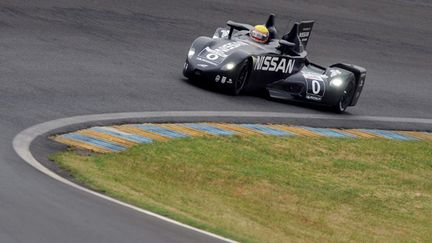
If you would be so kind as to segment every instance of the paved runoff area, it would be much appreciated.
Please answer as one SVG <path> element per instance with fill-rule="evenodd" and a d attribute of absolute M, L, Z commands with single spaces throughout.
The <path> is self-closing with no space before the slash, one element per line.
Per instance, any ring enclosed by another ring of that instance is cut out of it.
<path fill-rule="evenodd" d="M 282 124 L 243 124 L 221 123 L 145 123 L 141 124 L 133 124 L 109 126 L 99 126 L 64 134 L 53 136 L 52 139 L 63 144 L 80 149 L 90 150 L 94 152 L 105 153 L 118 152 L 123 151 L 134 145 L 144 143 L 150 143 L 154 141 L 165 141 L 171 139 L 205 136 L 232 136 L 236 135 L 240 136 L 255 135 L 283 136 L 323 137 L 357 139 L 380 138 L 406 141 L 427 140 L 432 141 L 432 133 L 428 132 L 404 131 L 397 131 L 370 129 L 345 129 L 319 128 L 300 126 L 294 126 Z"/>

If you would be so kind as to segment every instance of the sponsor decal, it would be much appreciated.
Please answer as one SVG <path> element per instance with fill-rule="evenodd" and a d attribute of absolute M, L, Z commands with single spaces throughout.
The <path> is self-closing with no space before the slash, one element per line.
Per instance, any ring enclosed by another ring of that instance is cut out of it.
<path fill-rule="evenodd" d="M 208 65 L 206 64 L 197 64 L 197 66 L 205 68 L 206 67 L 208 67 Z"/>
<path fill-rule="evenodd" d="M 210 61 L 203 58 L 197 57 L 197 60 L 208 63 L 212 65 L 218 65 L 215 63 Z"/>
<path fill-rule="evenodd" d="M 330 77 L 332 78 L 338 75 L 342 74 L 343 73 L 339 70 L 334 70 L 330 69 Z"/>
<path fill-rule="evenodd" d="M 314 96 L 315 95 L 306 94 L 306 99 L 317 101 L 321 101 L 322 99 L 322 97 Z"/>
<path fill-rule="evenodd" d="M 315 101 L 321 101 L 324 95 L 326 88 L 324 80 L 322 75 L 310 72 L 302 72 L 303 77 L 304 76 L 306 83 L 306 99 L 312 100 Z"/>
<path fill-rule="evenodd" d="M 228 37 L 229 33 L 229 30 L 225 29 L 222 29 L 220 30 L 216 33 L 214 34 L 213 38 L 224 38 Z"/>
<path fill-rule="evenodd" d="M 303 43 L 307 42 L 309 38 L 310 34 L 310 32 L 300 32 L 299 35 L 299 37 Z"/>
<path fill-rule="evenodd" d="M 301 32 L 300 34 L 299 32 L 299 37 L 302 38 L 309 37 L 310 33 L 311 32 Z"/>
<path fill-rule="evenodd" d="M 229 33 L 229 30 L 224 29 L 222 30 L 221 31 L 221 35 L 220 33 L 221 38 L 223 38 L 228 37 Z"/>
<path fill-rule="evenodd" d="M 225 83 L 227 78 L 224 76 L 223 76 L 221 80 L 221 83 L 224 84 Z"/>
<path fill-rule="evenodd" d="M 325 90 L 325 82 L 321 80 L 310 79 L 306 79 L 307 88 L 306 91 L 306 99 L 314 100 L 317 101 L 321 101 L 323 96 L 324 96 Z"/>
<path fill-rule="evenodd" d="M 323 78 L 325 78 L 325 75 L 322 75 L 310 72 L 302 72 L 302 76 L 303 75 L 305 79 L 313 79 L 321 81 L 323 81 Z"/>
<path fill-rule="evenodd" d="M 278 72 L 287 73 L 291 74 L 293 70 L 295 64 L 295 60 L 293 59 L 283 57 L 273 56 L 257 56 L 257 59 L 254 68 L 254 70 L 270 71 L 274 72 Z"/>
<path fill-rule="evenodd" d="M 311 35 L 311 34 L 313 23 L 314 22 L 302 22 L 299 26 L 299 37 L 304 45 L 307 45 L 307 43 Z"/>
<path fill-rule="evenodd" d="M 198 55 L 198 57 L 202 60 L 207 60 L 207 63 L 214 64 L 212 65 L 217 65 L 221 64 L 226 57 L 235 49 L 241 46 L 247 45 L 246 43 L 238 41 L 234 41 L 236 42 L 231 42 L 223 45 L 215 49 L 213 49 L 209 47 L 204 48 Z"/>
<path fill-rule="evenodd" d="M 215 78 L 215 82 L 218 83 L 220 81 L 221 84 L 226 84 L 224 83 L 230 84 L 234 83 L 233 82 L 231 78 L 228 79 L 228 77 L 224 76 L 217 75 Z"/>

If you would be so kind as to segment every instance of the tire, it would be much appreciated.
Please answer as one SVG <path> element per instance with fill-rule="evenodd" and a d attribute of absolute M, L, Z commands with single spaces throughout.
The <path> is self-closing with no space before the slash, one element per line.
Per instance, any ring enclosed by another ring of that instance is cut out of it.
<path fill-rule="evenodd" d="M 344 91 L 344 93 L 343 95 L 335 106 L 333 107 L 335 112 L 337 113 L 341 113 L 345 112 L 347 108 L 350 104 L 354 96 L 355 92 L 355 85 L 353 81 L 352 81 L 350 82 L 349 82 Z"/>
<path fill-rule="evenodd" d="M 230 91 L 231 94 L 236 96 L 240 94 L 244 89 L 247 83 L 250 73 L 250 63 L 249 59 L 246 59 L 240 64 L 238 70 L 238 74 L 233 82 L 233 84 Z"/>

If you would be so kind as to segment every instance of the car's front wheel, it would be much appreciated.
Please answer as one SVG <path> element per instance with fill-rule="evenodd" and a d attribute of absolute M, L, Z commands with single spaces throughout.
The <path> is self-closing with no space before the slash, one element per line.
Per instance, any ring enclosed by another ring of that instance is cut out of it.
<path fill-rule="evenodd" d="M 233 82 L 232 87 L 230 91 L 232 91 L 230 93 L 234 95 L 239 95 L 244 89 L 247 83 L 248 77 L 249 79 L 250 69 L 250 64 L 249 59 L 246 59 L 240 64 L 238 69 L 238 73 L 234 81 Z"/>
<path fill-rule="evenodd" d="M 349 82 L 345 89 L 343 94 L 339 101 L 338 101 L 337 105 L 334 106 L 334 111 L 338 113 L 342 113 L 346 111 L 347 108 L 350 104 L 354 96 L 355 90 L 355 86 L 353 81 Z"/>

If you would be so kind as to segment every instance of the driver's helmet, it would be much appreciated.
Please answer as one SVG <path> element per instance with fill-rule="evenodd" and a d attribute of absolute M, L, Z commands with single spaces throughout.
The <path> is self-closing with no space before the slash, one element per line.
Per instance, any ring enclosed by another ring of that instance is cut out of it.
<path fill-rule="evenodd" d="M 262 25 L 256 25 L 250 32 L 250 37 L 255 41 L 261 43 L 265 43 L 268 41 L 269 37 L 269 31 L 266 26 Z"/>

